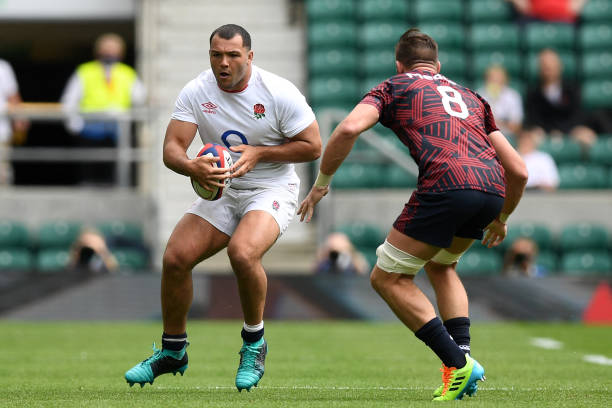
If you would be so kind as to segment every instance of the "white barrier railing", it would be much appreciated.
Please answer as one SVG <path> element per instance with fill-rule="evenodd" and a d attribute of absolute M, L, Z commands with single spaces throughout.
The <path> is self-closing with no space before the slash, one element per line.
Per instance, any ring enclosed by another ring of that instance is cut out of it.
<path fill-rule="evenodd" d="M 151 153 L 149 148 L 131 147 L 130 143 L 131 137 L 131 124 L 135 122 L 142 123 L 149 122 L 152 116 L 150 108 L 138 108 L 127 112 L 95 113 L 79 114 L 85 121 L 112 122 L 117 123 L 118 131 L 117 144 L 116 148 L 81 148 L 59 147 L 12 147 L 7 157 L 12 161 L 67 162 L 89 162 L 114 161 L 116 166 L 115 177 L 116 185 L 124 187 L 129 185 L 130 175 L 130 163 L 150 161 Z M 25 103 L 5 112 L 0 112 L 0 117 L 5 116 L 14 119 L 25 119 L 32 122 L 41 121 L 55 121 L 60 122 L 68 120 L 74 114 L 61 111 L 61 104 L 49 103 Z"/>

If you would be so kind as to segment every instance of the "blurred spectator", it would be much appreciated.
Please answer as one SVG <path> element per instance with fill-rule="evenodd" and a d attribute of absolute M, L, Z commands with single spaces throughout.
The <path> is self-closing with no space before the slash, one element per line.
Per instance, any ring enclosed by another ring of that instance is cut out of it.
<path fill-rule="evenodd" d="M 537 189 L 547 191 L 554 191 L 559 185 L 559 175 L 556 163 L 549 153 L 541 151 L 537 148 L 542 137 L 538 128 L 532 127 L 527 127 L 519 134 L 517 146 L 517 150 L 523 159 L 527 167 L 528 173 L 528 180 L 526 186 L 527 189 Z"/>
<path fill-rule="evenodd" d="M 319 248 L 317 256 L 317 263 L 315 269 L 315 273 L 322 273 L 344 275 L 366 275 L 369 271 L 369 266 L 363 255 L 355 249 L 346 234 L 336 232 L 331 234 L 327 237 L 326 242 Z"/>
<path fill-rule="evenodd" d="M 537 244 L 531 239 L 524 237 L 520 237 L 514 241 L 504 256 L 504 262 L 503 275 L 508 276 L 538 277 L 544 275 L 544 270 L 539 266 L 536 263 L 538 252 Z"/>
<path fill-rule="evenodd" d="M 549 135 L 558 136 L 569 134 L 585 147 L 592 145 L 597 137 L 594 131 L 583 124 L 584 116 L 581 110 L 581 101 L 578 89 L 562 79 L 562 63 L 557 53 L 551 49 L 543 49 L 539 55 L 539 81 L 536 87 L 530 90 L 528 94 L 526 104 L 529 108 L 526 122 L 531 125 L 539 126 Z"/>
<path fill-rule="evenodd" d="M 581 12 L 584 6 L 588 0 L 506 0 L 512 3 L 517 13 L 521 16 L 521 20 L 525 22 L 534 21 L 569 23 L 575 23 Z"/>
<path fill-rule="evenodd" d="M 496 122 L 502 133 L 516 135 L 520 132 L 524 115 L 522 101 L 520 94 L 515 90 L 508 86 L 508 76 L 506 71 L 501 65 L 492 65 L 486 70 L 484 87 L 476 91 L 486 99 L 492 109 Z"/>
<path fill-rule="evenodd" d="M 99 232 L 94 229 L 85 228 L 73 244 L 71 250 L 70 267 L 84 272 L 94 273 L 98 274 L 103 273 L 113 272 L 117 270 L 118 265 L 116 260 L 106 245 L 105 238 Z"/>
<path fill-rule="evenodd" d="M 70 116 L 67 125 L 69 131 L 79 136 L 77 141 L 78 147 L 93 147 L 100 148 L 117 146 L 118 129 L 117 122 L 109 121 L 86 121 L 76 113 L 126 112 L 134 106 L 144 103 L 146 95 L 143 83 L 138 78 L 134 69 L 121 62 L 125 53 L 125 43 L 121 37 L 112 33 L 101 35 L 96 41 L 94 47 L 95 60 L 79 65 L 68 81 L 61 99 L 63 110 Z M 110 184 L 114 179 L 114 166 L 110 163 L 84 163 L 81 167 L 81 182 L 87 184 L 92 183 Z"/>
<path fill-rule="evenodd" d="M 9 152 L 10 147 L 14 140 L 19 143 L 24 137 L 28 126 L 28 122 L 23 120 L 14 120 L 11 127 L 11 122 L 5 117 L 5 113 L 15 106 L 21 103 L 21 98 L 19 93 L 17 81 L 14 73 L 10 65 L 7 61 L 0 59 L 0 186 L 11 184 L 13 179 L 12 167 L 10 163 Z"/>

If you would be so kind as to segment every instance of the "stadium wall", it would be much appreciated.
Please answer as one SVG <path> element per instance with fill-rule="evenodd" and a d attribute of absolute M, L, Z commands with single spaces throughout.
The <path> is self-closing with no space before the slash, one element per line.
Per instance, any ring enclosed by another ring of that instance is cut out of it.
<path fill-rule="evenodd" d="M 26 320 L 160 320 L 159 289 L 159 276 L 151 274 L 80 277 L 75 274 L 27 276 L 22 275 L 0 285 L 0 318 Z M 470 315 L 473 321 L 528 320 L 579 321 L 591 300 L 600 278 L 553 277 L 542 279 L 497 277 L 465 277 L 463 281 L 470 298 Z M 265 319 L 299 320 L 332 319 L 379 320 L 396 321 L 395 316 L 371 287 L 367 277 L 322 275 L 316 276 L 301 276 L 275 275 L 269 277 Z M 194 275 L 194 299 L 190 312 L 191 319 L 242 319 L 242 312 L 235 279 L 232 275 Z M 416 281 L 430 299 L 434 300 L 434 293 L 424 274 L 418 274 Z"/>

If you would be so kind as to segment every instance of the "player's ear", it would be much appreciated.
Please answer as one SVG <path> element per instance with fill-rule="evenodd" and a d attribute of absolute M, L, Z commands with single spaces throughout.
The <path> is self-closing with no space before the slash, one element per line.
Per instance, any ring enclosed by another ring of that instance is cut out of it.
<path fill-rule="evenodd" d="M 252 50 L 249 50 L 247 56 L 247 60 L 248 62 L 252 62 L 254 54 Z"/>
<path fill-rule="evenodd" d="M 403 64 L 399 61 L 396 60 L 395 62 L 396 68 L 396 72 L 399 74 L 403 73 Z"/>
<path fill-rule="evenodd" d="M 441 62 L 438 60 L 437 59 L 436 65 L 437 69 L 437 73 L 440 73 L 441 71 Z"/>

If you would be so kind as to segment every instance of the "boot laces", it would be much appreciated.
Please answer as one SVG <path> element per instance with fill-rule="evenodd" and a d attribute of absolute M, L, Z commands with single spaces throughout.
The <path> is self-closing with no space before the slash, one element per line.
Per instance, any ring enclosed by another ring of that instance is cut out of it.
<path fill-rule="evenodd" d="M 443 364 L 442 368 L 439 369 L 442 373 L 443 388 L 442 395 L 444 395 L 447 391 L 454 377 L 454 375 L 457 369 L 454 367 L 448 367 Z"/>
<path fill-rule="evenodd" d="M 157 360 L 162 357 L 163 357 L 162 353 L 162 349 L 156 348 L 156 345 L 154 341 L 153 344 L 152 348 L 154 352 L 154 354 L 141 362 L 141 364 L 145 364 L 151 362 L 151 363 Z"/>
<path fill-rule="evenodd" d="M 244 344 L 239 353 L 241 356 L 240 367 L 247 367 L 254 368 L 257 355 L 259 351 L 259 347 L 255 347 L 248 344 Z"/>

